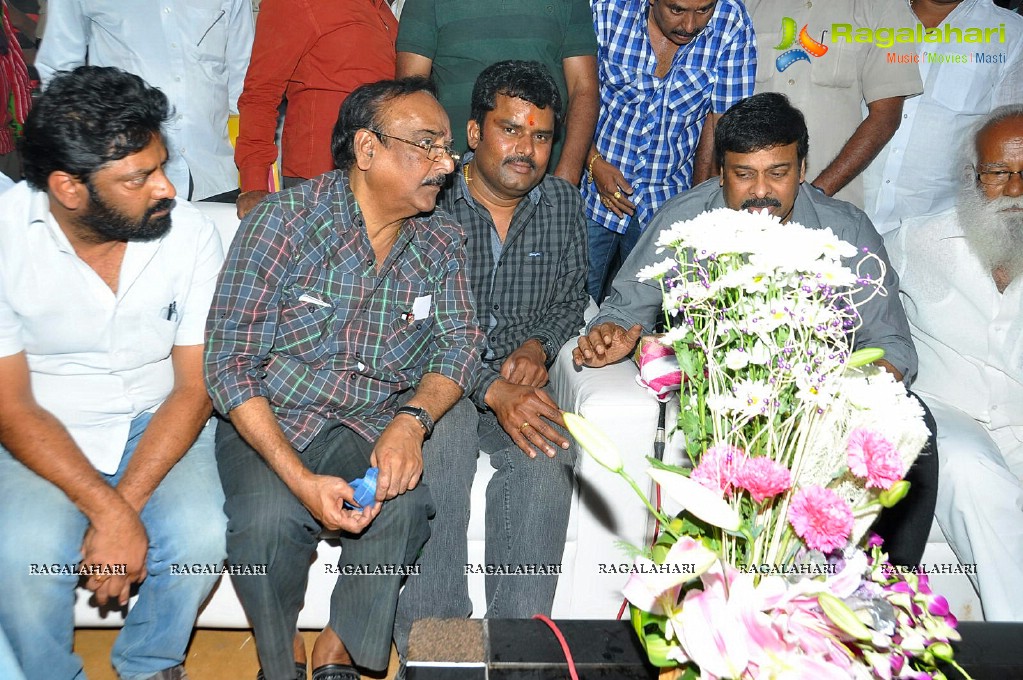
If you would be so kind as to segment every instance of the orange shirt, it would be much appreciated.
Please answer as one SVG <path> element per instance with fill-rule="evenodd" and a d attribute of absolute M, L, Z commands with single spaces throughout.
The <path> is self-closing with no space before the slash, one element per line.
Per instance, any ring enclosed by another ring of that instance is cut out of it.
<path fill-rule="evenodd" d="M 240 172 L 241 191 L 267 189 L 267 176 L 278 155 L 274 140 L 280 101 L 286 97 L 287 109 L 282 137 L 283 176 L 311 178 L 333 169 L 330 139 L 340 106 L 349 93 L 362 84 L 394 77 L 397 21 L 385 0 L 263 0 L 260 6 L 252 54 L 242 94 L 238 101 L 240 118 L 235 160 Z"/>

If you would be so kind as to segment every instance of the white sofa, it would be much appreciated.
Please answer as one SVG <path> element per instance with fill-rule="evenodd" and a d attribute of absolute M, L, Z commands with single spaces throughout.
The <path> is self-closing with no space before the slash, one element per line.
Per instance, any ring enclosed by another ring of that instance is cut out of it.
<path fill-rule="evenodd" d="M 652 529 L 648 512 L 625 483 L 584 455 L 580 456 L 560 580 L 552 612 L 555 618 L 614 619 L 622 604 L 621 588 L 628 576 L 618 572 L 629 562 L 619 542 L 641 545 L 649 541 Z M 550 391 L 563 410 L 577 412 L 599 425 L 620 448 L 627 470 L 640 484 L 645 484 L 646 457 L 652 455 L 658 412 L 657 402 L 635 382 L 636 369 L 630 361 L 598 369 L 578 369 L 571 364 L 572 341 L 563 348 L 551 373 Z M 327 621 L 330 592 L 336 577 L 328 573 L 328 567 L 337 563 L 340 548 L 336 541 L 323 540 L 310 570 L 310 583 L 298 626 L 305 629 L 321 628 Z M 224 578 L 199 616 L 200 627 L 244 628 L 249 626 L 229 580 Z M 484 518 L 485 487 L 493 472 L 487 460 L 481 455 L 473 488 L 469 534 L 469 563 L 484 563 Z M 978 599 L 965 575 L 938 575 L 930 578 L 935 591 L 946 595 L 958 617 L 969 620 L 982 618 Z M 77 626 L 119 626 L 124 619 L 120 611 L 103 615 L 89 603 L 89 592 L 80 589 L 75 611 Z M 201 203 L 196 205 L 217 223 L 227 248 L 238 224 L 233 205 Z M 935 524 L 923 562 L 930 564 L 957 563 Z M 472 573 L 468 581 L 475 617 L 485 612 L 484 576 Z M 669 440 L 666 460 L 679 460 L 682 454 Z M 667 417 L 670 430 L 673 415 Z"/>

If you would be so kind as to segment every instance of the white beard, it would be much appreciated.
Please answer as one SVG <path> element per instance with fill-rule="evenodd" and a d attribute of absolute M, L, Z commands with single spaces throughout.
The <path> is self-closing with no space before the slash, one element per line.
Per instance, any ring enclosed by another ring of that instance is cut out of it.
<path fill-rule="evenodd" d="M 984 196 L 980 188 L 970 183 L 960 191 L 956 208 L 958 219 L 969 247 L 990 272 L 999 267 L 1004 268 L 1011 281 L 1023 273 L 1023 197 L 999 197 L 991 200 Z M 1013 207 L 1020 208 L 1020 212 L 1001 212 Z"/>

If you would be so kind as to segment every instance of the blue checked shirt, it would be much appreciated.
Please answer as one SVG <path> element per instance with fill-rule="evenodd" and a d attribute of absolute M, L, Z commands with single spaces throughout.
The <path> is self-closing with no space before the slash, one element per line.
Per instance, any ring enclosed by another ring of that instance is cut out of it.
<path fill-rule="evenodd" d="M 596 148 L 608 162 L 620 170 L 636 192 L 630 198 L 637 206 L 635 216 L 641 229 L 648 224 L 657 208 L 667 199 L 691 187 L 694 156 L 704 120 L 709 113 L 724 113 L 731 105 L 753 94 L 756 70 L 756 47 L 752 22 L 740 0 L 718 0 L 709 24 L 689 45 L 680 46 L 664 79 L 655 77 L 657 59 L 649 41 L 647 0 L 593 0 L 592 7 L 597 37 L 601 106 L 595 137 Z M 625 232 L 630 217 L 619 218 L 602 204 L 595 185 L 584 181 L 582 192 L 588 217 L 618 234 Z"/>
<path fill-rule="evenodd" d="M 477 326 L 466 269 L 465 238 L 459 226 L 443 213 L 407 219 L 379 273 L 367 232 L 344 171 L 333 171 L 289 190 L 275 193 L 246 216 L 234 241 L 220 277 L 207 325 L 206 382 L 217 411 L 226 414 L 252 397 L 267 397 L 282 429 L 295 448 L 302 451 L 329 420 L 338 421 L 373 442 L 394 416 L 401 394 L 417 386 L 424 373 L 443 374 L 467 391 L 479 370 L 485 339 Z"/>

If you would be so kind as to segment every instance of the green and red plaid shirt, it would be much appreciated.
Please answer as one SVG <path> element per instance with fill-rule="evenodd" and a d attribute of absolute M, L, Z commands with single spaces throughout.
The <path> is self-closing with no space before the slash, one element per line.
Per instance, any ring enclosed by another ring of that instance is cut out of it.
<path fill-rule="evenodd" d="M 224 415 L 252 397 L 267 397 L 284 432 L 297 450 L 304 449 L 328 420 L 337 420 L 373 442 L 394 416 L 401 394 L 416 387 L 425 373 L 438 373 L 467 389 L 479 367 L 485 341 L 477 323 L 466 273 L 465 237 L 457 224 L 443 213 L 407 219 L 380 272 L 345 171 L 335 171 L 271 196 L 246 216 L 231 247 L 219 281 L 207 325 L 206 382 L 216 409 Z"/>

